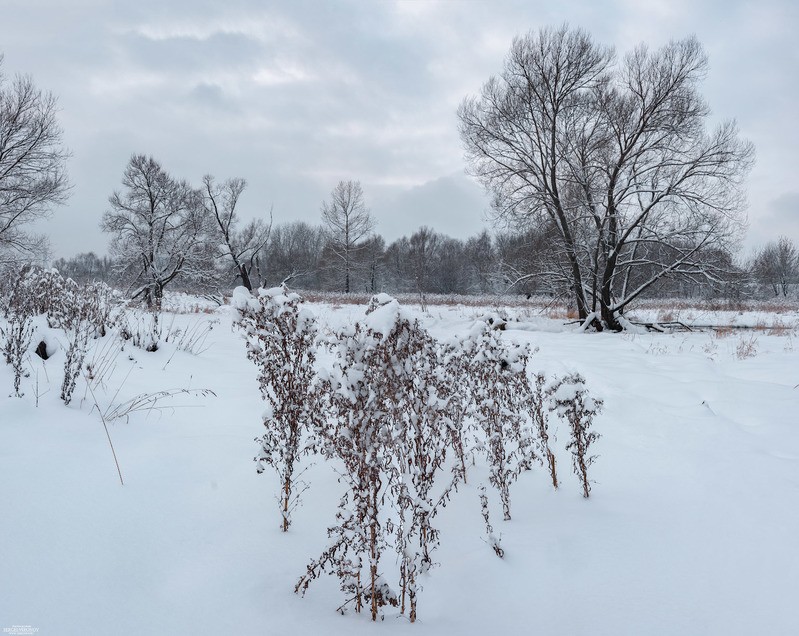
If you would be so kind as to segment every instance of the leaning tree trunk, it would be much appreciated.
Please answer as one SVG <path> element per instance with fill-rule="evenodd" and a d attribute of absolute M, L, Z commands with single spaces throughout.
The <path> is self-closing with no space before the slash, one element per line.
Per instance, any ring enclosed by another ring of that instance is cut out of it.
<path fill-rule="evenodd" d="M 617 258 L 618 251 L 614 251 L 608 258 L 604 269 L 600 294 L 601 318 L 604 325 L 611 331 L 622 331 L 622 328 L 613 309 L 612 284 Z"/>

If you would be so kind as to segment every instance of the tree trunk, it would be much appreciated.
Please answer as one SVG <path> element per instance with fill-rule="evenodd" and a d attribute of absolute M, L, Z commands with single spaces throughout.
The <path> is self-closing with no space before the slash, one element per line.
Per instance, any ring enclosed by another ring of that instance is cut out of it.
<path fill-rule="evenodd" d="M 242 280 L 242 285 L 248 289 L 251 293 L 253 289 L 252 287 L 252 283 L 250 278 L 249 273 L 245 264 L 239 264 L 239 270 L 240 276 Z"/>
<path fill-rule="evenodd" d="M 282 514 L 283 518 L 282 529 L 283 532 L 287 532 L 289 527 L 288 513 L 291 488 L 291 478 L 290 474 L 287 474 L 284 480 Z"/>
<path fill-rule="evenodd" d="M 153 292 L 153 303 L 151 309 L 155 312 L 161 312 L 164 290 L 164 285 L 158 282 L 154 285 Z"/>

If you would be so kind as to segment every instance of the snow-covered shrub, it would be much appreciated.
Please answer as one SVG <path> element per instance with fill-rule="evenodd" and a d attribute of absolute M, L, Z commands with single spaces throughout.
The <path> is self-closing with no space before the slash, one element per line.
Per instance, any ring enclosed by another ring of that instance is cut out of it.
<path fill-rule="evenodd" d="M 359 322 L 354 328 L 338 333 L 332 343 L 335 359 L 331 373 L 320 380 L 320 389 L 327 403 L 331 421 L 318 429 L 322 454 L 343 464 L 341 479 L 347 484 L 347 491 L 340 500 L 335 525 L 328 528 L 329 546 L 319 557 L 311 562 L 295 587 L 295 591 L 304 593 L 311 582 L 325 572 L 336 575 L 347 600 L 338 609 L 343 613 L 349 605 L 359 613 L 368 603 L 372 618 L 376 620 L 381 606 L 398 604 L 396 594 L 388 588 L 380 575 L 380 561 L 389 546 L 390 526 L 383 521 L 385 503 L 384 478 L 390 475 L 394 430 L 383 408 L 391 397 L 385 390 L 386 384 L 383 374 L 389 361 L 381 344 L 382 336 Z"/>
<path fill-rule="evenodd" d="M 21 380 L 25 373 L 23 363 L 31 343 L 34 331 L 32 317 L 15 311 L 7 311 L 6 316 L 6 325 L 0 324 L 0 337 L 2 337 L 2 351 L 6 363 L 12 366 L 14 377 L 14 395 L 22 398 Z"/>
<path fill-rule="evenodd" d="M 431 523 L 438 509 L 446 502 L 453 482 L 447 482 L 435 494 L 436 477 L 444 468 L 448 444 L 446 421 L 448 404 L 438 345 L 418 323 L 407 316 L 395 300 L 383 295 L 373 298 L 364 320 L 332 337 L 330 344 L 334 359 L 331 370 L 320 377 L 319 389 L 327 404 L 330 421 L 318 430 L 322 453 L 341 462 L 347 491 L 340 501 L 335 525 L 329 528 L 330 547 L 308 565 L 307 572 L 299 580 L 294 591 L 305 593 L 311 582 L 325 572 L 337 575 L 346 598 L 339 611 L 353 605 L 357 613 L 368 606 L 372 620 L 376 620 L 382 607 L 400 605 L 403 613 L 407 599 L 410 620 L 416 620 L 418 576 L 432 565 L 431 553 L 438 544 L 438 531 Z M 381 569 L 381 560 L 392 545 L 399 555 L 399 595 L 393 591 Z"/>
<path fill-rule="evenodd" d="M 300 458 L 313 449 L 313 438 L 308 434 L 323 424 L 323 416 L 314 395 L 317 324 L 312 312 L 303 306 L 302 299 L 298 294 L 288 292 L 285 287 L 261 290 L 255 299 L 244 287 L 236 289 L 234 297 L 238 325 L 246 332 L 248 358 L 257 366 L 261 394 L 268 406 L 263 422 L 267 432 L 256 440 L 262 449 L 256 458 L 259 474 L 268 466 L 277 472 L 281 485 L 279 500 L 283 532 L 287 531 L 291 523 L 291 513 L 298 504 L 304 487 L 297 483 L 296 471 Z"/>
<path fill-rule="evenodd" d="M 460 476 L 460 471 L 455 471 L 453 477 L 441 483 L 436 480 L 444 470 L 451 438 L 452 411 L 458 412 L 461 402 L 460 395 L 451 391 L 454 384 L 453 368 L 447 366 L 444 351 L 419 322 L 404 314 L 395 300 L 384 302 L 383 307 L 372 309 L 383 325 L 385 357 L 378 359 L 387 366 L 383 374 L 387 400 L 381 410 L 390 415 L 394 428 L 393 460 L 396 473 L 393 479 L 396 515 L 395 547 L 400 557 L 400 609 L 403 614 L 407 604 L 410 622 L 415 622 L 417 615 L 418 578 L 433 566 L 432 552 L 439 546 L 439 530 L 432 523 L 440 508 L 445 505 Z"/>
<path fill-rule="evenodd" d="M 482 436 L 475 440 L 478 449 L 483 451 L 490 469 L 489 482 L 499 493 L 505 521 L 510 519 L 510 487 L 523 471 L 530 470 L 536 458 L 533 433 L 527 411 L 532 398 L 526 370 L 527 362 L 531 352 L 528 346 L 508 342 L 502 338 L 500 330 L 494 329 L 488 323 L 479 321 L 461 344 L 467 359 L 467 377 L 463 380 L 469 383 L 472 398 L 471 413 Z"/>
<path fill-rule="evenodd" d="M 115 321 L 118 329 L 119 337 L 124 341 L 129 342 L 135 347 L 148 352 L 154 352 L 158 350 L 162 329 L 160 312 L 134 308 L 128 308 L 118 314 Z"/>
<path fill-rule="evenodd" d="M 64 376 L 61 388 L 61 399 L 69 405 L 84 361 L 90 337 L 104 335 L 112 305 L 110 288 L 102 282 L 81 287 L 71 279 L 62 277 L 57 270 L 32 267 L 24 267 L 16 277 L 5 304 L 9 322 L 4 346 L 5 356 L 15 369 L 15 391 L 20 396 L 19 383 L 22 372 L 22 357 L 27 350 L 33 333 L 31 317 L 44 314 L 49 327 L 64 330 L 67 342 L 65 349 Z M 43 359 L 47 358 L 45 346 L 40 353 Z"/>
<path fill-rule="evenodd" d="M 600 436 L 597 432 L 590 430 L 595 416 L 602 411 L 603 401 L 597 398 L 592 398 L 585 386 L 585 379 L 579 374 L 573 373 L 553 383 L 549 389 L 551 402 L 550 410 L 556 411 L 559 416 L 568 422 L 570 429 L 570 440 L 566 447 L 572 454 L 573 470 L 582 483 L 584 497 L 589 498 L 591 488 L 588 476 L 588 469 L 597 457 L 590 455 L 590 447 Z"/>
<path fill-rule="evenodd" d="M 115 305 L 114 293 L 111 287 L 101 281 L 97 281 L 88 284 L 82 287 L 82 292 L 86 299 L 86 308 L 88 312 L 87 319 L 92 326 L 94 331 L 94 337 L 102 337 L 106 335 L 108 329 L 112 323 L 112 311 Z"/>
<path fill-rule="evenodd" d="M 29 312 L 33 315 L 46 314 L 49 327 L 60 328 L 65 305 L 64 292 L 64 279 L 56 269 L 44 269 L 36 267 L 24 268 L 21 273 L 18 291 L 20 302 L 25 303 Z"/>
<path fill-rule="evenodd" d="M 60 396 L 66 406 L 70 403 L 86 356 L 90 337 L 97 332 L 97 315 L 99 299 L 87 289 L 82 289 L 70 279 L 66 279 L 62 288 L 61 314 L 59 318 L 59 322 L 65 333 L 67 344 L 65 348 L 64 373 Z"/>
<path fill-rule="evenodd" d="M 448 396 L 448 405 L 447 416 L 444 422 L 449 439 L 449 443 L 455 455 L 456 461 L 452 469 L 457 479 L 467 483 L 467 465 L 466 458 L 469 451 L 468 440 L 469 435 L 472 431 L 473 422 L 469 416 L 472 405 L 472 395 L 470 389 L 470 383 L 466 380 L 469 374 L 468 359 L 464 352 L 461 339 L 452 339 L 441 344 L 439 350 L 441 377 L 439 381 L 443 385 L 442 389 L 444 394 Z"/>
<path fill-rule="evenodd" d="M 110 313 L 113 306 L 113 294 L 111 288 L 103 282 L 95 282 L 84 285 L 79 285 L 69 278 L 65 278 L 55 269 L 44 269 L 37 267 L 25 266 L 18 273 L 9 293 L 9 302 L 16 310 L 32 316 L 46 315 L 48 327 L 62 329 L 71 321 L 77 296 L 81 296 L 82 311 L 89 311 L 87 317 L 94 326 L 95 336 L 104 336 L 110 321 Z"/>
<path fill-rule="evenodd" d="M 0 323 L 0 337 L 2 337 L 2 351 L 5 362 L 11 366 L 14 374 L 14 395 L 22 398 L 21 379 L 25 375 L 24 360 L 30 346 L 34 333 L 33 317 L 35 312 L 27 282 L 28 269 L 25 269 L 13 278 L 6 295 L 3 299 L 2 308 L 6 324 Z"/>

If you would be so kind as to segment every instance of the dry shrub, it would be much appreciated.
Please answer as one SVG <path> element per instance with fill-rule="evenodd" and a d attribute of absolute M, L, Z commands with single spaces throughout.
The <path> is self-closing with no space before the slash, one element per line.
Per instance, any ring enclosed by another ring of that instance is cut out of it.
<path fill-rule="evenodd" d="M 28 315 L 12 310 L 6 310 L 6 325 L 0 324 L 0 336 L 3 340 L 2 345 L 2 352 L 6 363 L 12 367 L 14 377 L 13 384 L 15 397 L 22 397 L 21 380 L 25 374 L 24 367 L 24 360 L 30 346 L 34 331 L 32 318 Z"/>
<path fill-rule="evenodd" d="M 65 332 L 67 340 L 67 346 L 65 350 L 64 373 L 60 397 L 66 406 L 70 403 L 87 353 L 89 340 L 95 329 L 94 316 L 96 305 L 96 299 L 88 294 L 82 294 L 78 289 L 74 289 L 70 303 L 66 307 L 62 320 L 62 327 Z"/>
<path fill-rule="evenodd" d="M 298 481 L 297 467 L 302 456 L 314 451 L 314 438 L 310 433 L 323 425 L 321 411 L 314 398 L 314 389 L 317 327 L 315 317 L 303 304 L 302 298 L 297 293 L 289 293 L 285 287 L 263 290 L 254 299 L 244 287 L 237 289 L 234 302 L 237 312 L 237 324 L 245 331 L 248 358 L 256 364 L 261 395 L 269 407 L 263 421 L 266 431 L 262 437 L 256 439 L 261 449 L 257 457 L 258 473 L 262 473 L 268 465 L 277 472 L 282 487 L 278 499 L 282 519 L 281 528 L 286 533 L 291 523 L 291 514 L 298 505 L 306 485 Z"/>
<path fill-rule="evenodd" d="M 550 409 L 555 412 L 569 424 L 570 440 L 566 447 L 572 454 L 573 470 L 582 483 L 584 497 L 589 498 L 591 488 L 587 470 L 597 457 L 590 454 L 590 447 L 600 436 L 591 429 L 594 418 L 602 411 L 603 401 L 590 396 L 585 386 L 585 379 L 580 374 L 570 374 L 554 383 L 549 389 L 551 402 Z"/>
<path fill-rule="evenodd" d="M 734 331 L 731 327 L 717 327 L 712 329 L 712 336 L 718 339 L 723 339 L 732 336 Z"/>
<path fill-rule="evenodd" d="M 530 393 L 526 367 L 531 352 L 529 347 L 510 343 L 503 339 L 500 330 L 492 328 L 491 324 L 480 321 L 466 338 L 461 341 L 460 347 L 467 360 L 466 374 L 461 380 L 468 385 L 471 397 L 470 414 L 481 434 L 475 441 L 477 448 L 484 453 L 490 469 L 489 482 L 499 493 L 505 521 L 511 519 L 510 487 L 518 478 L 521 473 L 531 469 L 536 457 L 532 431 L 526 412 L 532 398 Z"/>
<path fill-rule="evenodd" d="M 44 314 L 50 327 L 64 330 L 67 342 L 61 397 L 65 404 L 69 404 L 88 348 L 89 337 L 104 335 L 108 324 L 111 305 L 111 290 L 101 282 L 81 287 L 70 279 L 65 279 L 54 269 L 43 269 L 35 267 L 23 267 L 14 278 L 4 308 L 9 323 L 3 331 L 5 357 L 14 369 L 15 394 L 21 396 L 22 359 L 27 352 L 33 333 L 32 316 Z"/>
<path fill-rule="evenodd" d="M 756 356 L 758 352 L 758 340 L 755 334 L 749 334 L 740 338 L 736 346 L 736 357 L 741 360 L 751 358 Z"/>
<path fill-rule="evenodd" d="M 528 404 L 531 420 L 537 434 L 536 441 L 539 451 L 538 455 L 546 464 L 554 488 L 558 490 L 559 486 L 556 467 L 556 458 L 549 444 L 550 438 L 555 438 L 550 431 L 547 404 L 548 396 L 546 375 L 539 372 L 535 377 L 533 395 Z"/>
<path fill-rule="evenodd" d="M 599 436 L 589 428 L 602 403 L 589 397 L 583 379 L 576 374 L 548 384 L 544 373 L 530 377 L 526 370 L 531 346 L 509 343 L 495 321 L 479 321 L 466 337 L 439 343 L 392 298 L 382 294 L 371 299 L 364 318 L 338 332 L 320 335 L 312 317 L 302 309 L 300 297 L 283 289 L 260 291 L 257 298 L 238 291 L 233 303 L 247 335 L 249 357 L 258 364 L 261 393 L 271 408 L 264 421 L 268 433 L 258 440 L 263 447 L 258 466 L 272 465 L 281 477 L 283 529 L 289 528 L 294 467 L 304 452 L 317 452 L 336 463 L 336 470 L 346 490 L 340 500 L 334 524 L 328 527 L 329 546 L 309 563 L 294 590 L 304 595 L 312 582 L 326 573 L 337 577 L 344 599 L 337 611 L 367 612 L 376 621 L 385 606 L 399 607 L 413 623 L 416 619 L 420 577 L 434 565 L 433 555 L 441 539 L 434 520 L 459 483 L 466 480 L 466 456 L 478 450 L 485 453 L 490 473 L 489 481 L 499 493 L 505 518 L 510 520 L 510 485 L 536 462 L 546 466 L 555 489 L 559 486 L 548 413 L 555 411 L 570 425 L 569 450 L 586 497 L 590 489 L 587 471 L 594 459 L 588 449 Z M 481 486 L 480 502 L 488 541 L 497 556 L 505 555 L 490 523 L 485 486 Z M 325 346 L 332 360 L 331 365 L 315 370 L 316 346 Z M 389 551 L 397 552 L 396 560 L 386 558 Z"/>
<path fill-rule="evenodd" d="M 311 582 L 326 572 L 337 576 L 346 601 L 338 608 L 343 613 L 350 605 L 358 613 L 367 607 L 373 621 L 386 605 L 399 606 L 404 613 L 407 599 L 410 621 L 416 621 L 418 576 L 432 566 L 432 552 L 438 545 L 439 533 L 432 523 L 438 509 L 447 502 L 453 482 L 434 492 L 437 474 L 444 469 L 449 439 L 446 424 L 448 402 L 443 390 L 447 384 L 441 371 L 438 345 L 417 321 L 406 316 L 396 301 L 383 295 L 371 301 L 366 319 L 332 336 L 328 343 L 334 359 L 331 371 L 320 378 L 318 389 L 328 414 L 328 421 L 317 430 L 323 455 L 339 460 L 344 467 L 340 477 L 349 488 L 340 501 L 335 525 L 328 528 L 329 546 L 317 559 L 312 560 L 294 590 L 304 594 Z M 399 594 L 394 592 L 382 571 L 385 553 L 392 547 L 399 555 Z"/>

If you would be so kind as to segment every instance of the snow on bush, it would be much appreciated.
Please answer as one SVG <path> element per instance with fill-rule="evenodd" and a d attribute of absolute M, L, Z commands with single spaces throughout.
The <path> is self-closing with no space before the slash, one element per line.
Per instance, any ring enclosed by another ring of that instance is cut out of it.
<path fill-rule="evenodd" d="M 590 396 L 585 386 L 585 379 L 579 374 L 573 373 L 555 382 L 550 386 L 549 391 L 551 401 L 550 410 L 554 411 L 569 424 L 570 440 L 566 447 L 571 453 L 574 472 L 581 482 L 585 499 L 589 497 L 591 488 L 587 470 L 597 457 L 589 454 L 591 445 L 601 436 L 594 431 L 590 430 L 594 419 L 602 410 L 603 400 Z"/>
<path fill-rule="evenodd" d="M 478 321 L 470 333 L 460 344 L 465 357 L 467 374 L 462 380 L 468 384 L 471 395 L 470 413 L 481 435 L 475 439 L 476 447 L 484 453 L 490 469 L 489 482 L 499 493 L 505 521 L 511 519 L 510 487 L 523 471 L 530 470 L 536 459 L 534 436 L 526 411 L 532 397 L 529 386 L 526 368 L 531 351 L 528 345 L 512 344 L 503 339 L 499 329 L 494 328 L 494 321 Z"/>
<path fill-rule="evenodd" d="M 21 380 L 24 374 L 24 360 L 31 343 L 34 331 L 32 316 L 16 307 L 10 302 L 4 309 L 6 321 L 5 325 L 0 324 L 0 337 L 2 337 L 2 351 L 6 363 L 12 366 L 14 377 L 13 384 L 15 397 L 22 397 Z"/>
<path fill-rule="evenodd" d="M 326 403 L 329 421 L 317 430 L 323 455 L 344 465 L 341 477 L 348 489 L 341 498 L 335 524 L 328 529 L 330 544 L 320 557 L 312 561 L 294 589 L 304 594 L 311 582 L 326 572 L 338 576 L 345 600 L 338 610 L 342 612 L 351 606 L 359 613 L 367 607 L 373 621 L 386 605 L 397 606 L 415 622 L 417 615 L 418 576 L 432 567 L 432 553 L 439 543 L 439 534 L 432 522 L 438 510 L 445 504 L 455 482 L 447 479 L 441 486 L 435 478 L 444 471 L 449 441 L 447 425 L 449 400 L 440 347 L 420 324 L 407 315 L 395 300 L 385 295 L 373 297 L 364 319 L 334 335 L 328 343 L 334 360 L 331 369 L 320 378 L 319 390 Z M 385 555 L 392 548 L 399 554 L 396 593 L 384 571 Z"/>
<path fill-rule="evenodd" d="M 309 562 L 294 591 L 304 595 L 313 581 L 325 574 L 337 576 L 344 599 L 337 611 L 367 612 L 375 621 L 389 605 L 416 621 L 420 577 L 430 570 L 441 537 L 434 520 L 460 481 L 466 481 L 466 455 L 473 451 L 484 452 L 489 468 L 489 482 L 499 493 L 505 520 L 510 520 L 510 487 L 523 471 L 530 470 L 536 461 L 547 466 L 554 487 L 558 486 L 548 415 L 554 409 L 571 425 L 572 437 L 568 449 L 575 455 L 575 469 L 587 489 L 587 467 L 593 459 L 586 452 L 597 435 L 588 429 L 602 402 L 590 399 L 580 376 L 569 376 L 550 386 L 542 373 L 530 378 L 527 369 L 532 347 L 507 342 L 494 319 L 478 321 L 466 337 L 439 342 L 393 298 L 384 294 L 372 297 L 361 320 L 321 338 L 314 315 L 303 307 L 301 297 L 282 286 L 252 294 L 240 287 L 232 296 L 236 322 L 245 329 L 248 355 L 258 366 L 261 393 L 268 405 L 258 471 L 272 465 L 282 481 L 280 500 L 284 532 L 290 525 L 290 514 L 299 496 L 293 474 L 302 456 L 317 451 L 332 463 L 346 489 L 339 502 L 334 524 L 328 527 L 328 548 Z M 505 555 L 490 523 L 485 487 L 481 486 L 480 499 L 489 544 L 498 556 Z M 324 346 L 332 362 L 316 368 L 318 346 Z"/>
<path fill-rule="evenodd" d="M 3 341 L 4 357 L 14 370 L 15 393 L 20 396 L 20 382 L 23 372 L 23 360 L 27 354 L 35 331 L 33 317 L 43 315 L 49 328 L 63 331 L 66 338 L 64 372 L 60 395 L 65 404 L 69 404 L 88 349 L 90 338 L 104 336 L 110 321 L 110 315 L 113 304 L 111 289 L 102 282 L 81 286 L 68 278 L 63 278 L 57 270 L 25 266 L 14 278 L 3 304 L 7 326 L 0 325 Z M 46 342 L 48 335 L 44 334 L 36 351 L 45 359 L 54 349 Z"/>
<path fill-rule="evenodd" d="M 314 396 L 317 323 L 311 311 L 303 306 L 301 297 L 295 293 L 289 293 L 284 287 L 260 291 L 256 299 L 242 286 L 234 292 L 234 306 L 237 312 L 236 321 L 246 334 L 248 358 L 258 367 L 258 377 L 262 398 L 267 402 L 267 410 L 263 418 L 266 431 L 262 437 L 256 439 L 262 449 L 256 458 L 259 474 L 269 466 L 277 472 L 281 485 L 279 500 L 283 532 L 287 531 L 291 523 L 291 513 L 299 503 L 305 484 L 298 484 L 296 471 L 300 458 L 314 449 L 314 439 L 311 433 L 322 424 L 320 410 Z"/>

